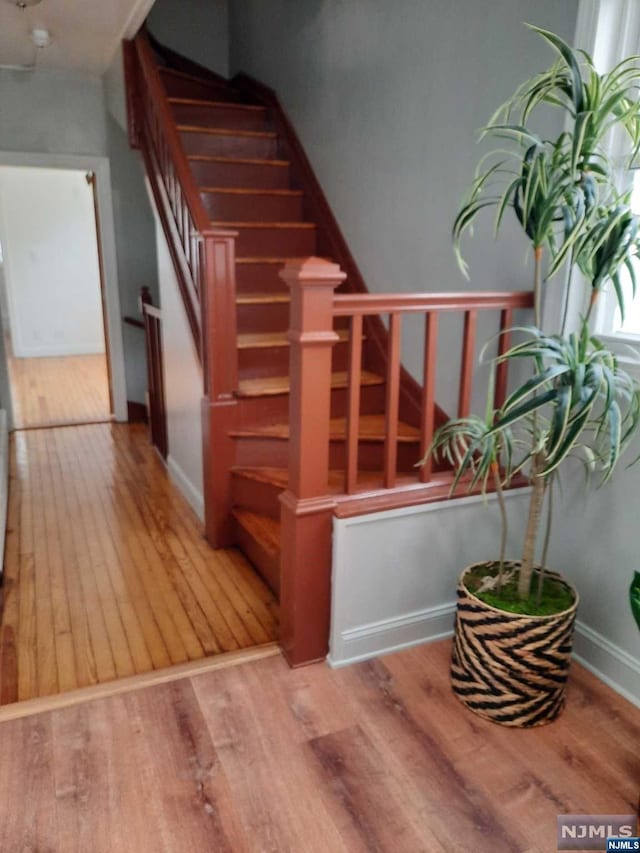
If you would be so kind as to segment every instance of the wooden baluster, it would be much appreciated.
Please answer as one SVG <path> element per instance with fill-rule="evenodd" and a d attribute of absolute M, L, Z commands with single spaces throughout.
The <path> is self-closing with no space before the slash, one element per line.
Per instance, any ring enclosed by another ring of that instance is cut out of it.
<path fill-rule="evenodd" d="M 438 315 L 434 312 L 427 312 L 425 319 L 425 335 L 422 406 L 421 417 L 421 457 L 425 456 L 433 438 L 435 423 L 435 391 L 437 367 Z M 432 460 L 429 456 L 420 470 L 420 482 L 429 482 L 431 478 L 432 466 Z"/>
<path fill-rule="evenodd" d="M 234 544 L 230 512 L 231 506 L 231 470 L 235 457 L 235 441 L 231 434 L 234 429 L 237 409 L 236 393 L 238 384 L 235 281 L 235 232 L 214 232 L 204 234 L 203 258 L 207 278 L 201 292 L 202 338 L 200 346 L 204 375 L 204 395 L 202 407 L 204 487 L 205 495 L 205 532 L 207 540 L 215 547 L 224 547 Z"/>
<path fill-rule="evenodd" d="M 383 483 L 385 488 L 392 488 L 396 485 L 397 465 L 398 435 L 400 379 L 400 361 L 401 329 L 402 315 L 394 312 L 390 317 L 390 323 L 386 378 L 385 433 L 384 468 Z"/>
<path fill-rule="evenodd" d="M 331 367 L 332 347 L 339 338 L 333 329 L 333 291 L 346 278 L 338 266 L 319 258 L 289 261 L 280 275 L 291 291 L 290 326 L 290 404 L 289 481 L 287 490 L 280 496 L 281 510 L 280 642 L 288 662 L 293 666 L 324 658 L 327 652 L 330 610 L 332 516 L 336 501 L 328 495 L 330 444 Z"/>
<path fill-rule="evenodd" d="M 357 314 L 351 318 L 349 352 L 348 393 L 346 429 L 346 451 L 345 490 L 348 495 L 356 491 L 358 475 L 358 444 L 360 405 L 362 350 L 363 316 Z"/>
<path fill-rule="evenodd" d="M 477 321 L 477 310 L 473 309 L 465 312 L 461 366 L 458 411 L 458 418 L 468 417 L 470 412 L 473 374 L 473 361 L 475 353 L 475 345 Z"/>
<path fill-rule="evenodd" d="M 494 399 L 494 409 L 499 409 L 504 403 L 506 398 L 508 374 L 508 363 L 505 361 L 498 364 L 496 368 Z M 512 323 L 513 310 L 509 308 L 501 310 L 500 321 L 500 334 L 498 340 L 498 357 L 503 355 L 509 349 L 511 342 L 511 335 L 510 330 Z"/>

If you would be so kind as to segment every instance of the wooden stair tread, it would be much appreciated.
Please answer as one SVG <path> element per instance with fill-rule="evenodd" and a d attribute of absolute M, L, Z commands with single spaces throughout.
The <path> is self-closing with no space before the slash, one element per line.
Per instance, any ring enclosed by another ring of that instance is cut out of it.
<path fill-rule="evenodd" d="M 289 166 L 291 161 L 279 159 L 267 159 L 221 156 L 216 155 L 194 154 L 189 154 L 186 159 L 201 162 L 211 162 L 225 164 L 259 165 L 270 166 Z"/>
<path fill-rule="evenodd" d="M 295 197 L 302 197 L 304 193 L 300 190 L 260 188 L 239 188 L 213 187 L 202 186 L 198 189 L 202 193 L 215 193 L 233 195 L 260 196 Z"/>
<path fill-rule="evenodd" d="M 263 138 L 272 139 L 276 138 L 277 134 L 271 131 L 253 131 L 241 129 L 213 128 L 200 125 L 189 125 L 179 124 L 176 129 L 182 133 L 199 133 L 212 135 L 229 136 L 235 136 L 255 138 Z"/>
<path fill-rule="evenodd" d="M 232 508 L 232 514 L 236 520 L 249 534 L 253 539 L 261 545 L 268 555 L 275 558 L 280 554 L 280 525 L 278 521 L 268 516 L 259 514 L 239 507 Z"/>
<path fill-rule="evenodd" d="M 289 393 L 290 387 L 290 376 L 278 376 L 274 377 L 259 378 L 239 381 L 238 395 L 242 397 L 254 397 L 280 395 Z M 368 371 L 361 371 L 360 386 L 370 386 L 384 384 L 384 379 L 380 376 Z M 340 389 L 348 387 L 348 372 L 337 372 L 332 374 L 331 388 Z"/>
<path fill-rule="evenodd" d="M 273 292 L 237 294 L 236 300 L 237 304 L 242 305 L 274 304 L 281 303 L 290 303 L 290 295 L 285 292 L 277 292 Z"/>
<path fill-rule="evenodd" d="M 166 65 L 158 65 L 158 69 L 160 73 L 167 74 L 177 77 L 194 81 L 200 84 L 204 84 L 211 87 L 228 89 L 230 91 L 235 92 L 234 87 L 223 81 L 218 82 L 207 77 L 201 76 L 173 68 Z M 240 92 L 238 92 L 238 96 L 240 96 Z"/>
<path fill-rule="evenodd" d="M 220 101 L 205 99 L 178 97 L 172 96 L 167 99 L 171 104 L 182 105 L 187 105 L 228 109 L 235 109 L 243 111 L 266 112 L 266 107 L 259 105 L 241 103 L 229 101 Z"/>
<path fill-rule="evenodd" d="M 386 438 L 385 429 L 385 415 L 362 415 L 359 420 L 359 441 L 383 442 Z M 285 440 L 289 438 L 289 423 L 281 423 L 236 430 L 232 431 L 232 435 L 236 437 L 269 438 Z M 400 420 L 398 426 L 398 443 L 413 443 L 421 441 L 420 430 Z M 330 419 L 330 440 L 344 440 L 346 436 L 346 419 L 342 418 Z"/>
<path fill-rule="evenodd" d="M 317 227 L 315 223 L 311 222 L 256 221 L 250 221 L 246 220 L 234 221 L 212 220 L 211 224 L 216 227 L 227 228 L 282 229 L 296 229 L 311 230 Z"/>
<path fill-rule="evenodd" d="M 266 333 L 251 333 L 239 334 L 237 338 L 239 350 L 250 349 L 280 347 L 289 346 L 289 342 L 286 332 L 270 332 Z M 348 340 L 348 330 L 339 328 L 336 332 L 340 341 L 344 341 Z"/>
<path fill-rule="evenodd" d="M 283 265 L 287 262 L 288 258 L 284 257 L 268 257 L 259 256 L 255 257 L 236 257 L 236 264 L 260 264 L 264 263 L 269 264 L 278 264 Z"/>
<path fill-rule="evenodd" d="M 232 470 L 233 475 L 260 483 L 270 485 L 278 489 L 285 490 L 289 483 L 289 476 L 286 468 L 234 466 Z M 398 487 L 432 488 L 436 495 L 444 499 L 449 496 L 453 474 L 449 471 L 432 473 L 432 479 L 427 483 L 416 483 L 416 475 L 397 473 L 396 483 Z M 376 491 L 382 487 L 382 471 L 359 471 L 358 476 L 358 481 L 355 494 Z M 342 495 L 344 491 L 344 484 L 345 472 L 341 470 L 330 470 L 328 489 L 330 494 Z"/>

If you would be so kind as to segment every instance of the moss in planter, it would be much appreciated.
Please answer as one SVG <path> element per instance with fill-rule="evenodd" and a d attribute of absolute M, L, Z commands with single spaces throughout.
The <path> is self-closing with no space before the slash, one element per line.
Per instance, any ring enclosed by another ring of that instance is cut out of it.
<path fill-rule="evenodd" d="M 536 604 L 538 577 L 534 576 L 531 595 L 525 600 L 519 600 L 517 593 L 517 574 L 504 586 L 499 594 L 494 590 L 478 591 L 487 575 L 494 577 L 498 574 L 498 563 L 488 563 L 473 567 L 465 576 L 464 581 L 469 591 L 482 601 L 493 607 L 518 614 L 538 616 L 553 615 L 567 610 L 574 602 L 573 591 L 553 575 L 545 575 L 540 605 Z M 505 563 L 505 571 L 515 568 L 513 564 Z"/>

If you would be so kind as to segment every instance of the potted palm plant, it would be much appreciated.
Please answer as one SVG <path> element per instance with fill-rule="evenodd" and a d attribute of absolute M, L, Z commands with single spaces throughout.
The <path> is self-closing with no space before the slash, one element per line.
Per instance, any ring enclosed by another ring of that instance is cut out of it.
<path fill-rule="evenodd" d="M 514 216 L 530 242 L 533 267 L 534 325 L 509 330 L 516 343 L 493 361 L 493 371 L 503 361 L 524 365 L 523 379 L 497 410 L 493 406 L 493 391 L 490 387 L 485 415 L 450 420 L 437 431 L 427 453 L 454 465 L 456 488 L 464 474 L 470 488 L 495 489 L 504 525 L 499 559 L 470 566 L 460 578 L 452 666 L 452 685 L 459 698 L 478 714 L 505 725 L 534 726 L 551 721 L 562 711 L 578 595 L 567 581 L 545 567 L 553 512 L 553 495 L 562 465 L 570 456 L 581 458 L 591 481 L 606 482 L 632 438 L 640 421 L 640 390 L 637 383 L 590 330 L 591 313 L 604 287 L 612 287 L 624 317 L 625 275 L 635 290 L 634 260 L 638 252 L 638 220 L 629 206 L 629 197 L 616 188 L 616 168 L 606 151 L 612 132 L 625 139 L 627 162 L 634 160 L 640 147 L 639 70 L 634 56 L 604 75 L 598 74 L 589 56 L 573 49 L 555 34 L 531 27 L 557 54 L 550 68 L 524 83 L 494 116 L 481 135 L 498 146 L 482 158 L 474 180 L 453 226 L 454 249 L 465 273 L 460 242 L 479 214 L 494 208 L 496 234 L 508 215 Z M 520 560 L 505 560 L 506 520 L 503 491 L 521 471 L 529 477 L 530 492 L 526 527 Z M 568 277 L 565 310 L 555 329 L 543 329 L 542 308 L 545 289 L 562 273 Z M 534 131 L 541 110 L 561 110 L 565 130 L 549 140 Z M 569 290 L 585 287 L 585 309 L 577 331 L 567 332 Z"/>

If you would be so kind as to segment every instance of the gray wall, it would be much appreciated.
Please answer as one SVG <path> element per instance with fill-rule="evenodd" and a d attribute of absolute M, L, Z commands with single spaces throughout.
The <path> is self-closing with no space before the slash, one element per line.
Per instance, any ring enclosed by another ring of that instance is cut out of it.
<path fill-rule="evenodd" d="M 228 76 L 229 41 L 228 10 L 228 0 L 156 0 L 147 20 L 148 29 L 160 42 L 170 48 L 224 76 Z"/>
<path fill-rule="evenodd" d="M 122 314 L 138 314 L 137 297 L 142 284 L 149 284 L 157 295 L 157 279 L 154 225 L 145 190 L 142 169 L 138 155 L 130 150 L 124 129 L 122 75 L 120 70 L 122 59 L 119 51 L 104 79 L 87 74 L 53 71 L 28 73 L 0 71 L 0 150 L 41 153 L 98 155 L 109 157 L 112 177 L 120 301 Z M 129 400 L 143 402 L 145 398 L 146 374 L 143 339 L 140 331 L 123 325 L 127 396 Z M 118 115 L 121 125 L 111 117 L 108 106 Z"/>
<path fill-rule="evenodd" d="M 466 246 L 472 281 L 466 283 L 456 267 L 451 248 L 450 229 L 458 206 L 472 176 L 481 149 L 474 145 L 475 132 L 524 78 L 548 65 L 553 54 L 521 24 L 524 20 L 554 30 L 571 41 L 577 16 L 577 0 L 402 0 L 396 4 L 382 0 L 271 0 L 231 0 L 231 72 L 245 71 L 275 88 L 293 121 L 371 291 L 529 289 L 532 283 L 526 243 L 514 226 L 494 245 L 490 218 Z M 579 472 L 570 472 L 557 505 L 555 536 L 548 562 L 574 580 L 582 596 L 578 652 L 591 665 L 639 700 L 640 638 L 628 608 L 627 589 L 638 563 L 637 508 L 640 473 L 636 470 L 619 474 L 612 484 L 585 497 Z M 401 588 L 412 599 L 439 608 L 445 604 L 442 589 L 427 602 L 419 578 L 424 555 L 417 536 L 404 539 L 414 573 Z M 372 571 L 389 571 L 381 551 L 377 557 L 362 558 L 369 589 Z M 386 619 L 399 615 L 390 611 L 359 615 L 360 625 L 370 619 L 375 634 Z M 354 578 L 351 541 L 346 531 L 343 538 L 351 582 Z M 456 343 L 449 342 L 451 358 L 444 360 L 448 378 L 455 369 Z M 447 405 L 445 376 L 439 381 L 439 400 Z M 369 635 L 358 628 L 352 636 L 360 642 Z M 355 601 L 362 590 L 351 589 Z"/>
<path fill-rule="evenodd" d="M 101 79 L 91 75 L 72 72 L 54 71 L 16 72 L 0 70 L 0 150 L 45 153 L 105 155 L 107 151 L 104 102 Z"/>
<path fill-rule="evenodd" d="M 474 142 L 478 131 L 521 81 L 553 60 L 553 53 L 521 24 L 527 20 L 572 38 L 578 0 L 402 0 L 393 4 L 385 0 L 271 0 L 231 0 L 231 73 L 243 70 L 275 88 L 293 121 L 370 290 L 379 292 L 475 289 L 528 289 L 532 283 L 525 242 L 517 227 L 506 229 L 497 248 L 493 242 L 491 216 L 466 246 L 472 281 L 466 282 L 456 266 L 449 237 L 455 213 L 470 182 L 481 150 Z M 446 356 L 441 362 L 456 370 L 461 326 L 447 321 L 441 335 Z M 405 335 L 404 362 L 417 373 L 421 367 L 420 339 L 412 325 Z M 449 374 L 439 374 L 438 401 L 450 411 L 455 404 L 455 392 Z"/>
<path fill-rule="evenodd" d="M 298 131 L 371 290 L 417 291 L 467 287 L 452 258 L 450 231 L 456 210 L 472 177 L 479 151 L 474 144 L 476 132 L 523 79 L 553 60 L 553 53 L 521 24 L 528 20 L 572 38 L 578 0 L 403 0 L 394 4 L 384 0 L 271 0 L 231 0 L 231 71 L 243 70 L 275 88 Z M 498 251 L 478 240 L 468 246 L 473 288 L 530 286 L 530 274 L 523 269 L 524 240 L 513 241 L 511 232 Z"/>
<path fill-rule="evenodd" d="M 585 487 L 584 472 L 578 467 L 564 474 L 554 519 L 554 532 L 548 561 L 550 566 L 562 572 L 575 582 L 581 597 L 579 618 L 594 634 L 581 638 L 577 650 L 605 674 L 626 686 L 640 704 L 640 633 L 632 617 L 628 597 L 633 572 L 640 569 L 638 522 L 638 496 L 640 492 L 640 466 L 627 470 L 623 462 L 610 483 L 599 489 Z M 614 660 L 606 665 L 599 663 L 596 655 L 603 655 L 603 648 L 613 654 Z M 629 453 L 627 464 L 637 455 L 639 441 Z M 619 671 L 611 671 L 614 664 Z"/>
<path fill-rule="evenodd" d="M 145 187 L 143 166 L 139 153 L 130 149 L 126 134 L 114 119 L 108 114 L 107 121 L 107 141 L 111 170 L 115 233 L 117 246 L 117 262 L 121 311 L 123 316 L 141 317 L 138 300 L 142 286 L 150 287 L 157 305 L 158 299 L 156 248 L 154 223 Z M 144 403 L 147 385 L 144 335 L 143 330 L 123 323 L 123 338 L 127 391 L 127 400 Z"/>

